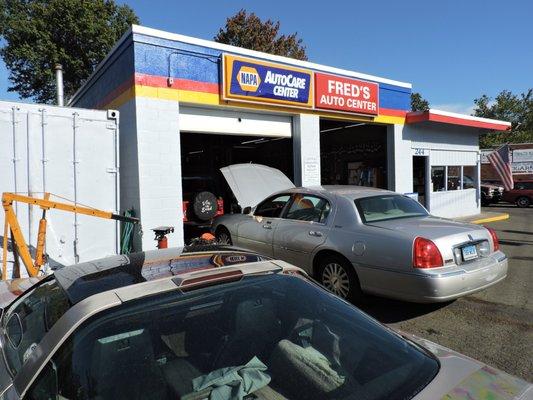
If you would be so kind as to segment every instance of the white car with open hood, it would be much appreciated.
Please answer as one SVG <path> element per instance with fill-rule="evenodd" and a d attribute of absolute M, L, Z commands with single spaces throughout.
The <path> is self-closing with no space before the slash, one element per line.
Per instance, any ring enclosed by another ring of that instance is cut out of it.
<path fill-rule="evenodd" d="M 256 164 L 239 164 L 221 168 L 222 172 L 243 210 L 242 214 L 225 215 L 215 220 L 213 230 L 219 242 L 235 245 L 290 262 L 304 269 L 335 294 L 347 299 L 357 300 L 364 292 L 413 302 L 439 302 L 451 300 L 489 287 L 505 279 L 507 272 L 507 258 L 500 249 L 496 233 L 491 228 L 435 217 L 416 201 L 406 196 L 390 191 L 360 186 L 325 186 L 298 188 L 279 170 Z"/>

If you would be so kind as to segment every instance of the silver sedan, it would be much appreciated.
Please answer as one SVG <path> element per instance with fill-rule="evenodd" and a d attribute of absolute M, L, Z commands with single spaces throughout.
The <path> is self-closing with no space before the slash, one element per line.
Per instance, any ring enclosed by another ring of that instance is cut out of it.
<path fill-rule="evenodd" d="M 507 257 L 500 250 L 496 233 L 489 228 L 431 216 L 418 202 L 408 197 L 389 191 L 357 186 L 329 186 L 309 188 L 294 188 L 287 184 L 287 188 L 269 196 L 255 207 L 245 207 L 242 214 L 225 215 L 215 220 L 213 230 L 219 242 L 231 244 L 289 262 L 303 268 L 334 293 L 356 302 L 364 292 L 414 302 L 444 302 L 487 288 L 503 280 L 507 274 Z M 234 172 L 228 181 L 238 199 L 246 199 L 239 191 L 244 191 L 244 185 L 237 186 L 238 174 Z M 263 181 L 260 186 L 269 186 Z"/>

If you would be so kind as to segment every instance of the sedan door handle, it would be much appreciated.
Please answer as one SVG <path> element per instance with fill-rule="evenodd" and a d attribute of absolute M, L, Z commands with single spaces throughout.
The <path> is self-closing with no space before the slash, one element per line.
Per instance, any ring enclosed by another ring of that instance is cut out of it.
<path fill-rule="evenodd" d="M 321 237 L 323 236 L 322 232 L 318 231 L 309 231 L 309 235 L 312 236 L 317 237 Z"/>

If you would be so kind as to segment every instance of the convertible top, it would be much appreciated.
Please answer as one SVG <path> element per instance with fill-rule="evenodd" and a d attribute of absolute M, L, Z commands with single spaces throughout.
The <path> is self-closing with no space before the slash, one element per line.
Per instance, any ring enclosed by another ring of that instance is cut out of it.
<path fill-rule="evenodd" d="M 268 260 L 269 258 L 247 251 L 227 246 L 206 246 L 198 248 L 175 248 L 133 253 L 128 255 L 118 255 L 96 260 L 64 267 L 55 271 L 54 275 L 58 283 L 65 292 L 72 306 L 73 305 L 95 294 L 122 287 L 163 278 L 189 272 L 245 263 Z"/>

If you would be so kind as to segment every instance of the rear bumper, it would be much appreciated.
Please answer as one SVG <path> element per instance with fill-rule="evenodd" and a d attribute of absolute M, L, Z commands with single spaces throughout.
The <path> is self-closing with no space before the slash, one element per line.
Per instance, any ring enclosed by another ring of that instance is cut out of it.
<path fill-rule="evenodd" d="M 381 282 L 376 285 L 372 282 L 366 291 L 384 296 L 412 302 L 423 303 L 446 302 L 487 288 L 496 284 L 507 277 L 508 263 L 507 257 L 500 252 L 490 257 L 484 266 L 472 271 L 458 269 L 452 272 L 441 273 L 437 271 L 425 274 L 402 273 L 390 271 L 381 271 Z"/>

